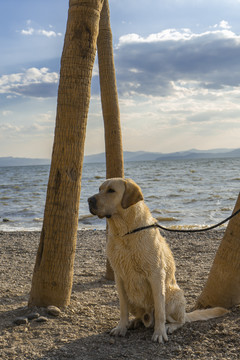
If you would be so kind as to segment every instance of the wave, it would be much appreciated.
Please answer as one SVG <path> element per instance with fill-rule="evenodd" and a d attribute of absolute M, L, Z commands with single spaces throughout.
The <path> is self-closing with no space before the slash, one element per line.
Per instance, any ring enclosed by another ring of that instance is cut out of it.
<path fill-rule="evenodd" d="M 7 190 L 11 189 L 9 190 L 13 189 L 16 190 L 20 190 L 21 187 L 17 185 L 13 185 L 7 184 L 8 185 L 2 184 L 4 185 L 0 185 L 0 189 L 9 189 Z"/>
<path fill-rule="evenodd" d="M 86 214 L 80 215 L 78 220 L 79 224 L 90 225 L 91 225 L 95 226 L 95 222 L 96 223 L 98 222 L 98 218 L 95 216 L 89 213 L 90 214 Z"/>
<path fill-rule="evenodd" d="M 219 211 L 225 212 L 229 212 L 233 210 L 234 209 L 232 209 L 228 207 L 224 207 L 219 209 L 221 210 Z"/>
<path fill-rule="evenodd" d="M 183 200 L 184 205 L 185 204 L 189 204 L 197 202 L 197 201 L 199 201 L 194 198 L 190 199 L 187 199 Z"/>
<path fill-rule="evenodd" d="M 159 197 L 154 195 L 149 195 L 151 196 L 146 196 L 145 198 L 146 200 L 151 199 L 159 199 Z"/>
<path fill-rule="evenodd" d="M 181 220 L 173 217 L 156 217 L 156 219 L 160 222 L 171 222 L 175 221 L 173 222 L 179 221 Z"/>
<path fill-rule="evenodd" d="M 37 231 L 41 231 L 41 227 L 39 226 L 33 226 L 27 227 L 24 225 L 20 226 L 22 225 L 17 225 L 13 227 L 5 226 L 1 226 L 0 229 L 1 231 L 6 232 L 20 232 L 20 231 L 24 232 Z"/>
<path fill-rule="evenodd" d="M 91 214 L 83 214 L 85 215 L 80 215 L 79 217 L 79 221 L 84 220 L 91 218 L 95 218 L 95 216 Z"/>
<path fill-rule="evenodd" d="M 177 198 L 182 196 L 179 194 L 171 194 L 167 197 L 172 198 Z"/>
<path fill-rule="evenodd" d="M 177 192 L 183 193 L 184 192 L 185 194 L 186 190 L 186 189 L 181 188 L 177 190 L 179 191 Z"/>
<path fill-rule="evenodd" d="M 152 213 L 161 214 L 177 214 L 181 213 L 181 212 L 175 209 L 175 210 L 160 209 L 156 208 L 157 209 L 153 209 L 152 212 Z"/>
<path fill-rule="evenodd" d="M 39 223 L 43 222 L 43 218 L 34 218 L 33 221 L 36 222 L 41 222 Z"/>
<path fill-rule="evenodd" d="M 192 224 L 216 223 L 232 212 L 239 192 L 240 176 L 239 170 L 240 159 L 221 162 L 217 160 L 205 162 L 197 161 L 166 161 L 163 168 L 161 162 L 151 162 L 125 163 L 125 172 L 128 177 L 133 178 L 141 187 L 148 205 L 152 212 L 154 217 L 158 217 L 159 221 L 170 226 L 196 226 Z M 40 229 L 43 215 L 47 188 L 48 167 L 42 173 L 42 167 L 35 167 L 1 168 L 0 175 L 0 229 L 31 229 L 35 228 Z M 79 228 L 105 228 L 105 222 L 89 214 L 87 200 L 90 195 L 96 193 L 99 184 L 105 177 L 105 164 L 86 164 L 83 172 L 79 213 Z M 11 221 L 3 223 L 3 219 L 8 219 Z M 195 225 L 200 228 L 204 225 Z"/>
<path fill-rule="evenodd" d="M 168 227 L 169 229 L 174 230 L 198 230 L 207 228 L 216 224 L 209 225 L 197 224 L 194 224 L 190 225 L 172 225 Z M 224 224 L 220 226 L 215 230 L 219 229 L 224 229 L 228 225 Z"/>
<path fill-rule="evenodd" d="M 212 194 L 206 199 L 209 200 L 218 199 L 222 198 L 222 196 L 218 194 Z"/>
<path fill-rule="evenodd" d="M 162 210 L 158 209 L 153 209 L 152 212 L 154 213 L 161 214 L 164 212 Z"/>

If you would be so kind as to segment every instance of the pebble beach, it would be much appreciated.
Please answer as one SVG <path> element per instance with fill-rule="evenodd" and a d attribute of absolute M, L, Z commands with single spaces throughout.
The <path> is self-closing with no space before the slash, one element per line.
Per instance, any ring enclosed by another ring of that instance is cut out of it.
<path fill-rule="evenodd" d="M 36 231 L 14 232 L 0 232 L 0 359 L 19 359 L 40 360 L 55 359 L 89 360 L 128 359 L 137 360 L 152 359 L 240 359 L 240 344 L 239 340 L 240 326 L 240 306 L 236 306 L 224 317 L 203 322 L 197 322 L 188 324 L 169 336 L 169 341 L 164 344 L 156 344 L 151 341 L 152 329 L 142 328 L 128 332 L 125 338 L 115 338 L 110 336 L 110 330 L 115 326 L 119 319 L 119 302 L 114 282 L 104 279 L 106 260 L 105 254 L 106 234 L 104 230 L 87 230 L 78 232 L 78 237 L 75 261 L 73 287 L 70 307 L 60 309 L 53 309 L 55 313 L 43 308 L 37 308 L 29 309 L 27 306 L 36 254 L 41 233 Z M 225 230 L 219 230 L 205 233 L 185 234 L 178 234 L 170 233 L 164 234 L 172 250 L 177 266 L 176 276 L 180 287 L 184 290 L 187 302 L 187 311 L 191 310 L 206 281 L 213 260 Z M 23 320 L 17 323 L 18 318 Z"/>

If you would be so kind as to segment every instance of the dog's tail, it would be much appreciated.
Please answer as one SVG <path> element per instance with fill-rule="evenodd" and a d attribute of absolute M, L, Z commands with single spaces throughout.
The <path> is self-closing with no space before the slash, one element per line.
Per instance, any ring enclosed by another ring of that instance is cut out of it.
<path fill-rule="evenodd" d="M 186 313 L 186 322 L 192 322 L 202 320 L 207 320 L 213 318 L 220 317 L 224 315 L 229 312 L 227 309 L 220 307 L 216 307 L 212 308 L 199 310 L 196 310 L 192 312 L 188 313 Z"/>

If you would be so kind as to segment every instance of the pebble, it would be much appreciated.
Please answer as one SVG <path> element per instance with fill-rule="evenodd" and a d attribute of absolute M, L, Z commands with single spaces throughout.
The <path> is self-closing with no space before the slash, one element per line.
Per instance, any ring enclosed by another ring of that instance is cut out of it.
<path fill-rule="evenodd" d="M 35 321 L 38 322 L 47 322 L 48 320 L 48 318 L 43 316 L 38 317 Z"/>
<path fill-rule="evenodd" d="M 15 324 L 18 325 L 23 325 L 28 323 L 28 319 L 25 317 L 17 317 L 14 321 Z"/>
<path fill-rule="evenodd" d="M 31 313 L 28 315 L 27 316 L 28 320 L 31 320 L 36 319 L 40 317 L 40 314 L 36 312 L 35 313 Z"/>
<path fill-rule="evenodd" d="M 47 312 L 49 315 L 56 316 L 56 317 L 60 315 L 61 311 L 58 307 L 51 305 L 47 307 Z"/>

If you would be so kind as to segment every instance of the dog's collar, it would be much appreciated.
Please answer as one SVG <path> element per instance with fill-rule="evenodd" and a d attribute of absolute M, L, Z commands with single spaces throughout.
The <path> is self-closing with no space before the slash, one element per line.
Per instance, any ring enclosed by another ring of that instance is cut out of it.
<path fill-rule="evenodd" d="M 158 224 L 154 223 L 156 224 L 152 224 L 147 226 L 137 228 L 125 234 L 124 236 L 130 235 L 132 234 L 146 229 L 158 227 Z"/>

